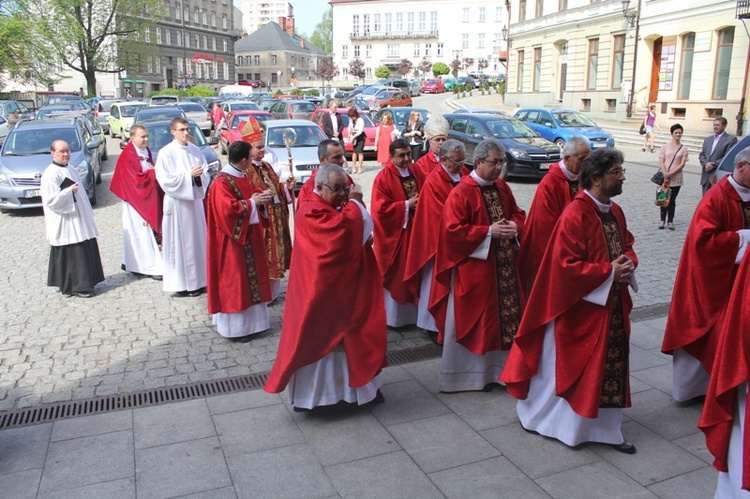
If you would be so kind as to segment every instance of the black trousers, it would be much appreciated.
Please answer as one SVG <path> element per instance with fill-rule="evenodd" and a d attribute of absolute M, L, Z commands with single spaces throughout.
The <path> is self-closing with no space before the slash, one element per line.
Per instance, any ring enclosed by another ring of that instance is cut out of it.
<path fill-rule="evenodd" d="M 672 223 L 674 218 L 676 198 L 680 190 L 681 186 L 671 187 L 671 196 L 670 201 L 668 206 L 660 208 L 660 219 L 663 223 L 665 220 L 669 223 Z"/>

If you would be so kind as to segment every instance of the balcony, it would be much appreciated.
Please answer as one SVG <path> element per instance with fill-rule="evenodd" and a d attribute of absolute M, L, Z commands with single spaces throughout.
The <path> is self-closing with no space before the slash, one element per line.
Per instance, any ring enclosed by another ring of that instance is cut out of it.
<path fill-rule="evenodd" d="M 414 30 L 410 31 L 378 31 L 356 32 L 350 33 L 350 40 L 356 40 L 398 39 L 423 39 L 438 38 L 438 30 Z"/>
<path fill-rule="evenodd" d="M 738 0 L 736 10 L 736 19 L 750 19 L 750 0 Z"/>

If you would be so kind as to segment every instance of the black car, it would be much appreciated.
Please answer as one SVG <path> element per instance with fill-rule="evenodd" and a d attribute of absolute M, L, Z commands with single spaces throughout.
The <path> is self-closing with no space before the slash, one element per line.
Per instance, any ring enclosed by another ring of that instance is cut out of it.
<path fill-rule="evenodd" d="M 557 145 L 540 137 L 523 123 L 515 119 L 483 114 L 444 114 L 450 125 L 449 138 L 458 140 L 466 146 L 466 161 L 473 169 L 474 159 L 474 150 L 479 143 L 488 138 L 497 138 L 504 145 L 506 152 L 506 160 L 501 175 L 504 180 L 511 176 L 541 178 L 547 173 L 551 164 L 561 160 L 561 151 Z"/>
<path fill-rule="evenodd" d="M 176 106 L 149 106 L 147 107 L 143 107 L 137 110 L 134 116 L 133 123 L 134 124 L 140 123 L 146 120 L 163 119 L 168 119 L 170 120 L 177 117 L 181 117 L 187 119 L 185 112 L 180 108 Z M 129 138 L 129 126 L 124 130 L 123 137 Z"/>

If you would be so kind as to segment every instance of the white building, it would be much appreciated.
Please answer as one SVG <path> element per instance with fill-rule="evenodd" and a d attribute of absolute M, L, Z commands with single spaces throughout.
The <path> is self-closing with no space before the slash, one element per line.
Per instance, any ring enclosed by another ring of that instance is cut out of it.
<path fill-rule="evenodd" d="M 242 28 L 248 34 L 252 34 L 263 25 L 272 21 L 276 22 L 281 17 L 293 17 L 293 8 L 292 4 L 286 1 L 258 0 L 241 0 L 242 24 Z"/>
<path fill-rule="evenodd" d="M 490 74 L 505 74 L 505 65 L 499 61 L 499 52 L 502 47 L 502 29 L 508 25 L 508 12 L 503 2 L 475 0 L 331 0 L 333 19 L 333 42 L 334 62 L 341 71 L 341 78 L 353 82 L 357 79 L 348 75 L 348 66 L 353 59 L 360 59 L 365 63 L 366 81 L 374 79 L 375 69 L 383 64 L 394 70 L 402 59 L 409 59 L 416 68 L 425 56 L 432 63 L 442 62 L 448 65 L 456 58 L 462 59 L 471 58 L 475 62 L 469 67 L 462 68 L 465 72 L 476 71 L 480 60 L 486 60 L 488 65 L 484 72 Z"/>

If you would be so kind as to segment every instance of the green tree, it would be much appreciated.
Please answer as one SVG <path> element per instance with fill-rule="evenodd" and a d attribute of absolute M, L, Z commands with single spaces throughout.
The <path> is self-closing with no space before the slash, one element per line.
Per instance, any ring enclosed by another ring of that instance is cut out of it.
<path fill-rule="evenodd" d="M 389 68 L 383 65 L 382 65 L 375 69 L 375 76 L 378 78 L 387 78 L 390 76 L 391 72 Z"/>
<path fill-rule="evenodd" d="M 432 72 L 435 77 L 440 77 L 438 76 L 446 75 L 450 73 L 450 69 L 449 66 L 444 63 L 440 62 L 436 63 L 432 66 Z"/>
<path fill-rule="evenodd" d="M 48 85 L 61 79 L 55 72 L 53 62 L 45 51 L 40 51 L 35 43 L 32 19 L 22 10 L 18 4 L 0 1 L 0 69 L 11 80 L 25 83 L 34 82 L 44 85 Z M 0 76 L 0 85 L 5 86 L 5 76 Z"/>
<path fill-rule="evenodd" d="M 202 97 L 211 97 L 217 94 L 210 88 L 206 86 L 202 85 L 197 85 L 189 88 L 185 93 L 187 96 Z"/>
<path fill-rule="evenodd" d="M 155 36 L 153 29 L 157 20 L 164 16 L 164 3 L 160 0 L 26 0 L 25 11 L 34 22 L 33 27 L 37 50 L 45 50 L 68 68 L 83 74 L 87 83 L 87 93 L 96 94 L 96 73 L 117 73 L 123 70 L 143 70 L 148 64 L 148 58 L 153 57 Z"/>
<path fill-rule="evenodd" d="M 329 8 L 323 15 L 322 19 L 316 26 L 309 40 L 314 45 L 329 54 L 333 52 L 332 41 L 332 30 L 333 26 L 332 17 L 332 8 Z"/>

